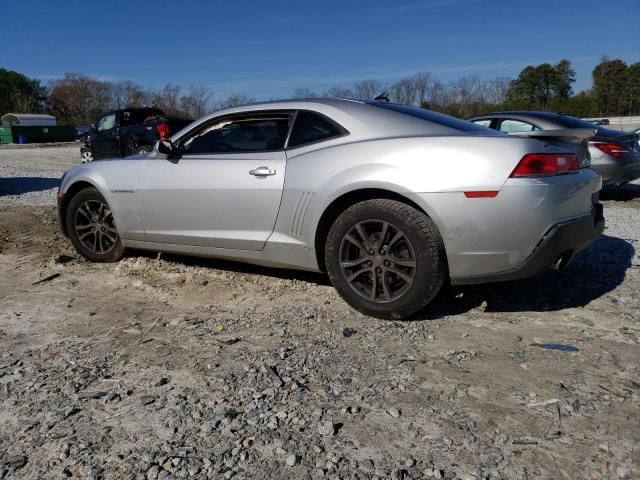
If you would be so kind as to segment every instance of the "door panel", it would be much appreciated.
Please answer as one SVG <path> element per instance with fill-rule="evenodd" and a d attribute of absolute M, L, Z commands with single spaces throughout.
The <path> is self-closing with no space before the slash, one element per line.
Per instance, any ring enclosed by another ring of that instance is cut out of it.
<path fill-rule="evenodd" d="M 184 155 L 178 159 L 166 159 L 157 153 L 146 160 L 138 191 L 141 206 L 146 239 L 149 241 L 236 249 L 261 250 L 273 230 L 277 216 L 283 189 L 286 161 L 285 152 L 272 152 Z M 261 167 L 267 167 L 268 172 L 261 170 L 254 172 Z M 270 175 L 258 175 L 262 172 Z"/>
<path fill-rule="evenodd" d="M 111 113 L 106 115 L 105 115 L 96 122 L 96 130 L 92 136 L 91 143 L 95 159 L 104 158 L 119 157 L 118 138 L 118 132 L 119 128 L 116 122 L 116 113 Z"/>

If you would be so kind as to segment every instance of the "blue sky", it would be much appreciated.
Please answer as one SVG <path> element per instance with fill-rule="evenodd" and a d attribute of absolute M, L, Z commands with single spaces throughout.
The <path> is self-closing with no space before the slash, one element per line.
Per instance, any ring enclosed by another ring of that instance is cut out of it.
<path fill-rule="evenodd" d="M 222 1 L 111 0 L 107 2 L 90 0 L 0 0 L 2 14 L 0 66 L 45 80 L 58 78 L 66 72 L 78 72 L 109 80 L 132 80 L 142 85 L 158 88 L 169 82 L 184 86 L 207 85 L 219 100 L 235 91 L 259 99 L 290 96 L 295 88 L 308 88 L 319 93 L 335 85 L 349 86 L 359 79 L 372 78 L 388 83 L 419 71 L 429 71 L 445 82 L 470 74 L 485 78 L 517 75 L 526 65 L 570 59 L 577 73 L 576 91 L 591 87 L 591 71 L 604 54 L 631 63 L 640 61 L 640 0 L 409 0 L 383 1 L 329 0 L 318 2 L 266 0 Z"/>

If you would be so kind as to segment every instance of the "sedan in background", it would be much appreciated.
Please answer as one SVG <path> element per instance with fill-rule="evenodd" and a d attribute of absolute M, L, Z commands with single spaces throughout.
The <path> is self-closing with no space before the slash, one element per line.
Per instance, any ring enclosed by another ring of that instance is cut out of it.
<path fill-rule="evenodd" d="M 576 253 L 588 247 L 605 227 L 598 195 L 602 179 L 588 167 L 588 159 L 578 144 L 546 138 L 513 137 L 427 110 L 383 102 L 330 99 L 313 99 L 270 102 L 224 109 L 195 122 L 167 139 L 160 139 L 153 153 L 79 165 L 64 174 L 57 198 L 61 227 L 80 254 L 95 262 L 119 261 L 127 247 L 229 259 L 270 266 L 326 272 L 345 301 L 361 312 L 382 318 L 402 318 L 417 312 L 434 298 L 444 283 L 467 284 L 510 280 L 534 276 L 552 267 L 562 270 Z"/>
<path fill-rule="evenodd" d="M 595 130 L 595 136 L 589 140 L 589 148 L 592 168 L 602 176 L 604 185 L 622 185 L 640 178 L 640 135 L 634 131 L 630 133 L 611 130 L 577 118 L 567 115 L 548 112 L 524 111 L 504 111 L 475 116 L 467 119 L 475 124 L 487 127 L 507 133 L 522 134 L 520 133 L 541 130 L 589 129 Z"/>

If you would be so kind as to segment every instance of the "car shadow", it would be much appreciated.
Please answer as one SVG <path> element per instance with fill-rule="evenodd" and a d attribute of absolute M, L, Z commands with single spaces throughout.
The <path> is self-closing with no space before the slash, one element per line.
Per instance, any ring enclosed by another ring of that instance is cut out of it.
<path fill-rule="evenodd" d="M 615 187 L 609 186 L 604 187 L 600 192 L 600 199 L 604 201 L 610 200 L 617 201 L 629 201 L 637 199 L 640 199 L 640 184 L 627 184 L 625 185 Z"/>
<path fill-rule="evenodd" d="M 60 179 L 56 178 L 42 177 L 5 177 L 0 179 L 0 196 L 17 195 L 33 192 L 48 190 L 59 187 Z"/>
<path fill-rule="evenodd" d="M 563 272 L 549 271 L 538 277 L 519 281 L 469 286 L 448 286 L 423 310 L 406 320 L 431 320 L 465 313 L 484 304 L 486 312 L 556 311 L 567 308 L 581 307 L 613 290 L 624 281 L 627 270 L 631 267 L 635 252 L 633 245 L 626 240 L 602 234 L 590 248 L 577 256 Z M 162 253 L 162 258 L 168 261 L 178 262 L 184 265 L 216 269 L 232 272 L 261 275 L 281 279 L 293 279 L 323 286 L 331 286 L 328 276 L 320 273 L 264 267 L 224 260 Z M 133 251 L 128 255 L 156 258 L 157 252 Z"/>
<path fill-rule="evenodd" d="M 265 276 L 282 279 L 292 279 L 311 283 L 324 286 L 331 286 L 328 276 L 322 273 L 262 266 L 228 260 L 165 253 L 161 253 L 161 258 L 168 261 L 177 262 L 187 266 L 202 267 L 231 272 Z M 126 256 L 153 258 L 157 258 L 157 252 L 137 250 L 131 250 Z"/>
<path fill-rule="evenodd" d="M 551 270 L 538 277 L 517 281 L 491 284 L 445 288 L 437 298 L 421 312 L 414 316 L 413 320 L 430 320 L 465 313 L 484 304 L 484 312 L 494 312 L 555 311 L 567 308 L 582 307 L 613 290 L 623 282 L 627 271 L 632 265 L 635 250 L 632 244 L 626 240 L 602 234 L 589 249 L 577 255 L 567 268 L 561 272 Z"/>

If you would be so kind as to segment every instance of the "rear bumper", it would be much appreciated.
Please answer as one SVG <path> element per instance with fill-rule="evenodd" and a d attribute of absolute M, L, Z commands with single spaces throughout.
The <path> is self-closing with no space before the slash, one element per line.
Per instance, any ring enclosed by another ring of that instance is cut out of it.
<path fill-rule="evenodd" d="M 629 155 L 628 158 L 617 159 L 604 155 L 600 158 L 592 160 L 592 167 L 596 172 L 602 176 L 604 185 L 621 185 L 635 180 L 640 178 L 640 155 L 634 154 L 633 156 Z"/>
<path fill-rule="evenodd" d="M 631 182 L 640 178 L 640 164 L 633 168 L 629 168 L 624 172 L 623 172 L 621 176 L 605 184 L 609 185 L 623 185 L 627 183 Z"/>
<path fill-rule="evenodd" d="M 576 254 L 585 249 L 604 231 L 605 222 L 602 204 L 594 203 L 591 214 L 569 221 L 560 223 L 554 226 L 545 234 L 531 254 L 521 265 L 514 269 L 497 273 L 475 276 L 455 278 L 451 278 L 451 284 L 460 285 L 509 281 L 537 276 L 555 265 L 563 269 Z"/>

